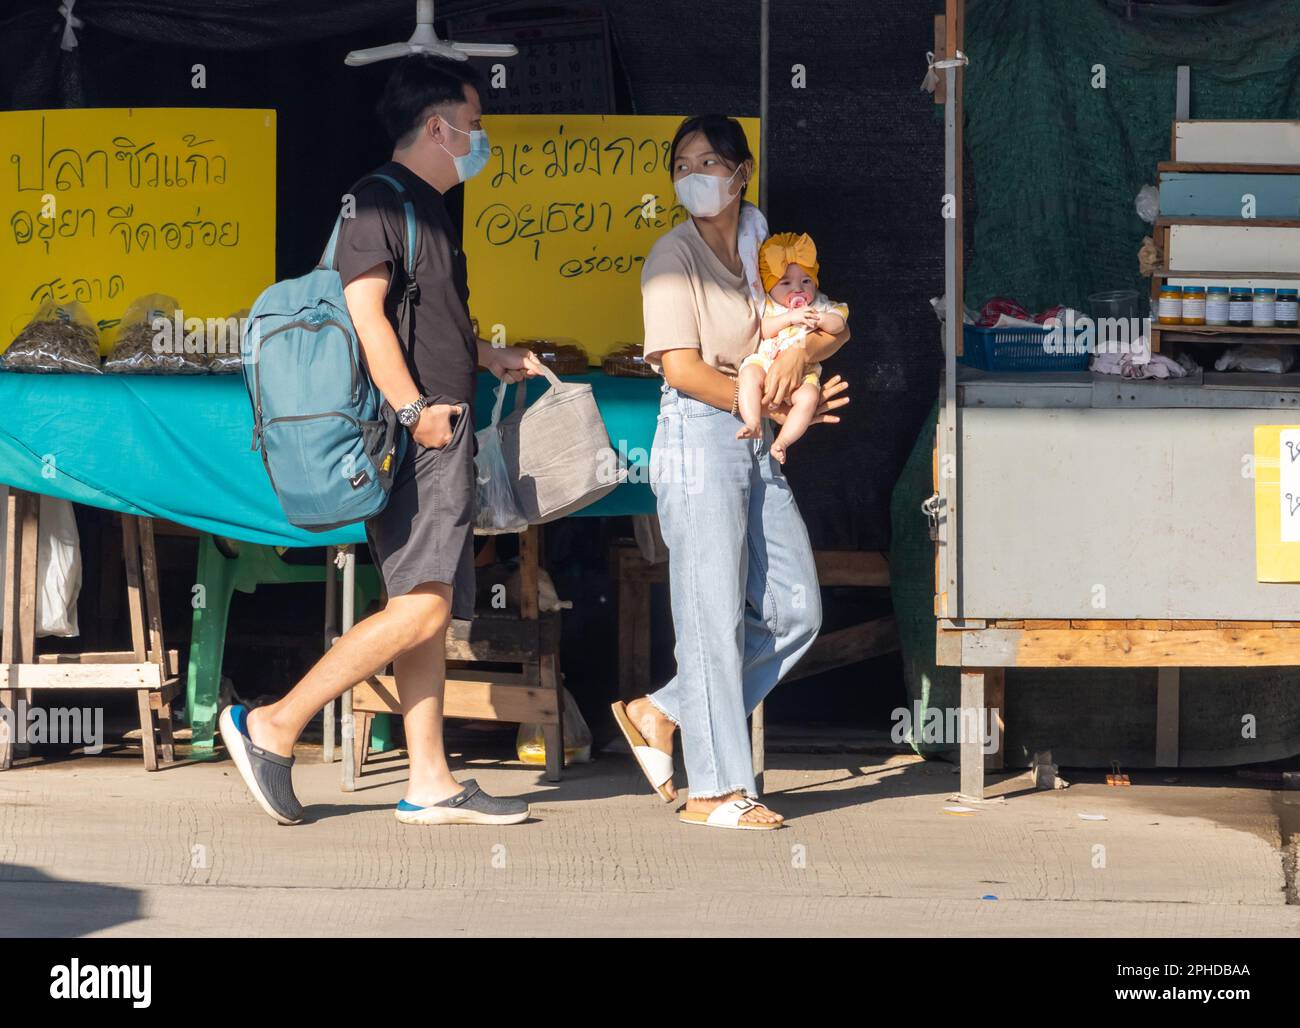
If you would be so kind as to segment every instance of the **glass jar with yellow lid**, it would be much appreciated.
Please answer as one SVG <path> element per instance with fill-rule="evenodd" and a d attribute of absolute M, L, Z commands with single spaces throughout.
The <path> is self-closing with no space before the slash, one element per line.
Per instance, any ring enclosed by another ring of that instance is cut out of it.
<path fill-rule="evenodd" d="M 1159 289 L 1157 304 L 1157 323 L 1161 325 L 1178 325 L 1183 323 L 1183 288 L 1166 283 Z"/>

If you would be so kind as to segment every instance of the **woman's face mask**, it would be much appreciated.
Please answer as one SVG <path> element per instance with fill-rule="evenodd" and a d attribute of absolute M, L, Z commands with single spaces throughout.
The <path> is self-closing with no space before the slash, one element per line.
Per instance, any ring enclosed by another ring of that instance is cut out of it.
<path fill-rule="evenodd" d="M 733 196 L 730 192 L 731 182 L 742 168 L 738 166 L 729 177 L 725 178 L 698 172 L 686 175 L 674 182 L 676 197 L 692 215 L 698 217 L 712 217 L 717 215 L 739 196 L 739 191 Z"/>
<path fill-rule="evenodd" d="M 490 156 L 490 148 L 486 132 L 481 129 L 468 131 L 460 129 L 444 120 L 443 124 L 448 128 L 470 137 L 470 151 L 464 155 L 453 155 L 440 143 L 445 152 L 452 157 L 459 182 L 463 183 L 481 171 L 488 163 Z"/>

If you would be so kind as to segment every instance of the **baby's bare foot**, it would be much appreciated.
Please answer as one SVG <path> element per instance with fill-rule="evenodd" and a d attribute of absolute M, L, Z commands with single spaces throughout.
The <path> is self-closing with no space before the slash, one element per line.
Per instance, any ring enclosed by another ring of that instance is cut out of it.
<path fill-rule="evenodd" d="M 753 422 L 747 422 L 736 432 L 736 439 L 743 439 L 760 438 L 762 434 L 761 422 L 757 420 Z"/>
<path fill-rule="evenodd" d="M 779 442 L 774 442 L 770 448 L 771 455 L 777 460 L 779 464 L 784 465 L 787 453 L 785 445 Z"/>

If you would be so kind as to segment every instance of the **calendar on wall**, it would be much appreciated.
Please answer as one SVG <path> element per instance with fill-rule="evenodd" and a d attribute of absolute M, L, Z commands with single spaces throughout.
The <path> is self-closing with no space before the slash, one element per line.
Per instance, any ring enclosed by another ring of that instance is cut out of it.
<path fill-rule="evenodd" d="M 473 61 L 488 85 L 481 99 L 485 114 L 606 114 L 614 112 L 612 60 L 607 19 L 603 6 L 589 4 L 539 8 L 533 3 L 522 4 L 477 15 L 448 19 L 447 31 L 451 38 L 461 41 L 511 42 L 520 49 L 516 57 Z M 495 66 L 503 65 L 505 86 L 493 88 Z"/>

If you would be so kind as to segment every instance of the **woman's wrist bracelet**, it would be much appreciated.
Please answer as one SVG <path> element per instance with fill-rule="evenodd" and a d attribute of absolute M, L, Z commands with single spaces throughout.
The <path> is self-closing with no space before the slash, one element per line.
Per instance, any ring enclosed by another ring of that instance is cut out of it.
<path fill-rule="evenodd" d="M 735 381 L 733 397 L 733 401 L 730 412 L 733 416 L 737 416 L 739 413 L 739 381 L 737 376 Z"/>

